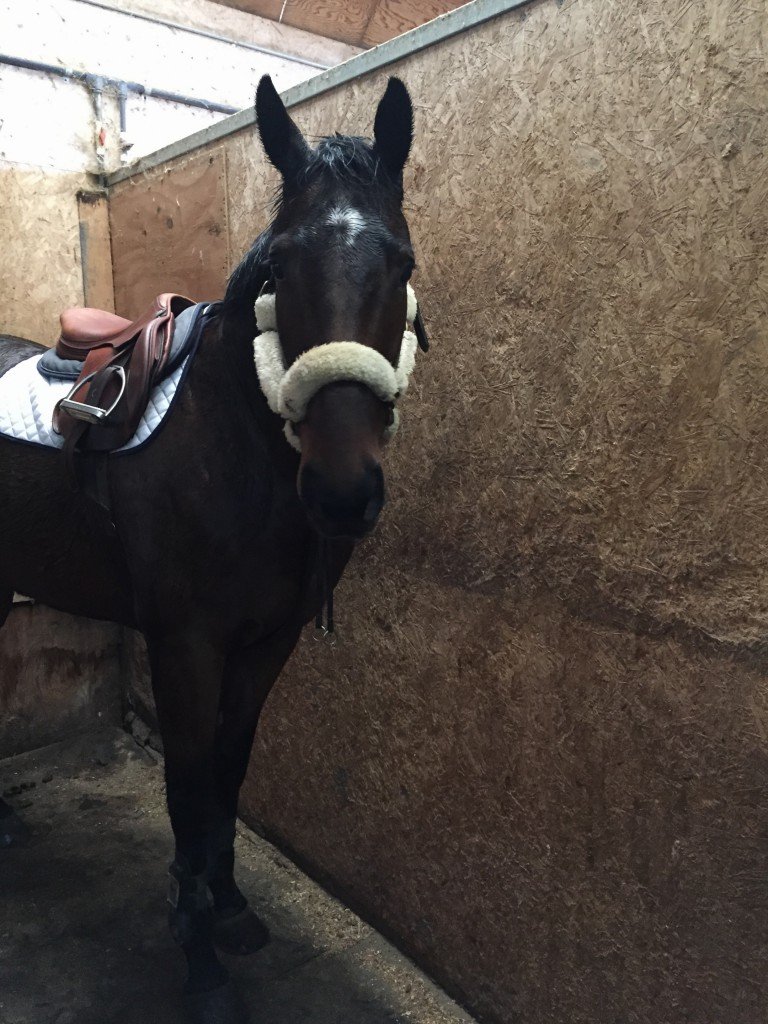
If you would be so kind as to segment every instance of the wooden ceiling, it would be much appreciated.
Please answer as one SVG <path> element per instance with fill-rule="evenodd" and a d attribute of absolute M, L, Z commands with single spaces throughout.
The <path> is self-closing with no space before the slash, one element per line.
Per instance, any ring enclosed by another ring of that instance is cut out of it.
<path fill-rule="evenodd" d="M 285 0 L 223 0 L 217 2 L 289 25 L 364 48 L 369 48 L 401 34 L 462 5 L 467 0 Z"/>

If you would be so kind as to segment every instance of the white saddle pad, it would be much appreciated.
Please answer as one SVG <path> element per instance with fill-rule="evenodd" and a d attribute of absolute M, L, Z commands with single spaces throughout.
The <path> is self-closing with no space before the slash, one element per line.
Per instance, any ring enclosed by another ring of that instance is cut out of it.
<path fill-rule="evenodd" d="M 72 389 L 72 382 L 66 381 L 49 382 L 37 369 L 39 353 L 13 367 L 0 377 L 0 433 L 19 440 L 54 448 L 63 448 L 64 439 L 53 430 L 52 421 L 54 406 Z M 158 427 L 167 413 L 185 369 L 188 357 L 173 372 L 152 390 L 149 402 L 136 432 L 129 442 L 119 450 L 124 451 L 144 443 Z"/>

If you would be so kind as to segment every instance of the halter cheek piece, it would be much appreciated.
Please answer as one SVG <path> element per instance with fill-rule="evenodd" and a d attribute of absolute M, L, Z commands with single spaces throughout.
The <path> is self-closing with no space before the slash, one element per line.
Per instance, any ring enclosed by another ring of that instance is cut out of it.
<path fill-rule="evenodd" d="M 354 341 L 336 341 L 311 348 L 286 369 L 276 321 L 276 299 L 274 294 L 260 294 L 255 303 L 256 322 L 259 333 L 254 341 L 254 355 L 259 382 L 271 410 L 284 418 L 286 439 L 297 451 L 301 450 L 300 440 L 293 426 L 304 420 L 309 402 L 322 387 L 337 381 L 356 381 L 365 385 L 379 398 L 392 407 L 393 417 L 385 432 L 385 440 L 389 440 L 397 431 L 400 419 L 395 404 L 405 394 L 414 366 L 418 340 L 414 328 L 421 336 L 423 329 L 418 317 L 417 301 L 412 288 L 408 284 L 406 321 L 397 366 L 393 366 L 382 354 L 367 346 Z"/>

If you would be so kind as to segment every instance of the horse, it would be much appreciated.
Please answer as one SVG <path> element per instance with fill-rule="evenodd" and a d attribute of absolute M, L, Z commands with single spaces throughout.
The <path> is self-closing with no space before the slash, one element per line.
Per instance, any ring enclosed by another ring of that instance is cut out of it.
<path fill-rule="evenodd" d="M 403 206 L 403 172 L 413 140 L 413 110 L 407 88 L 391 77 L 376 109 L 373 139 L 335 134 L 310 146 L 286 110 L 268 75 L 257 86 L 255 110 L 260 142 L 280 178 L 272 218 L 228 281 L 225 295 L 205 324 L 197 352 L 161 431 L 133 454 L 107 459 L 109 512 L 70 484 L 61 451 L 0 439 L 0 625 L 6 620 L 15 591 L 58 610 L 133 627 L 145 636 L 164 757 L 167 806 L 175 842 L 169 927 L 186 958 L 185 1000 L 189 1019 L 200 1024 L 239 1024 L 249 1016 L 215 950 L 250 953 L 268 942 L 268 933 L 234 880 L 234 837 L 238 798 L 261 709 L 304 626 L 322 610 L 359 540 L 372 532 L 385 502 L 382 450 L 393 425 L 397 393 L 376 383 L 399 366 L 415 261 Z M 314 387 L 303 377 L 300 412 L 292 416 L 269 393 L 267 372 L 254 357 L 254 338 L 270 338 L 287 376 L 316 353 L 346 353 L 343 370 L 314 367 Z M 0 375 L 44 349 L 35 343 L 5 336 L 0 342 Z M 347 359 L 376 363 L 373 375 L 349 367 Z M 6 804 L 6 835 L 14 835 L 14 821 Z"/>

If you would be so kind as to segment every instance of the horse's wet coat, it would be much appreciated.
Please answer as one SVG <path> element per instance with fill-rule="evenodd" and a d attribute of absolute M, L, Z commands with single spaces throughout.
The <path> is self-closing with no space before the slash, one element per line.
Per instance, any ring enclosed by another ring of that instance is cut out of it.
<path fill-rule="evenodd" d="M 220 312 L 207 326 L 174 407 L 159 435 L 146 448 L 109 460 L 112 518 L 82 494 L 72 492 L 60 452 L 0 439 L 0 623 L 15 589 L 55 608 L 140 629 L 146 638 L 157 712 L 164 743 L 167 801 L 176 844 L 170 925 L 187 958 L 189 1013 L 198 1022 L 230 1024 L 246 1019 L 214 950 L 221 921 L 236 919 L 235 929 L 252 948 L 264 938 L 233 878 L 233 835 L 238 796 L 262 705 L 304 627 L 322 601 L 317 579 L 319 531 L 326 537 L 329 583 L 337 581 L 358 538 L 371 530 L 385 497 L 380 456 L 389 415 L 386 404 L 361 383 L 339 380 L 319 390 L 296 429 L 302 442 L 300 456 L 284 442 L 281 419 L 271 411 L 258 384 L 253 358 L 254 302 L 264 287 L 275 293 L 281 345 L 288 365 L 311 346 L 353 337 L 395 364 L 406 314 L 406 285 L 414 264 L 402 208 L 402 170 L 412 141 L 412 105 L 402 84 L 392 79 L 377 111 L 373 145 L 358 138 L 332 136 L 311 150 L 287 114 L 269 79 L 263 79 L 256 98 L 261 141 L 283 179 L 274 219 L 233 274 Z M 42 350 L 28 341 L 9 339 L 0 344 L 0 372 Z"/>

